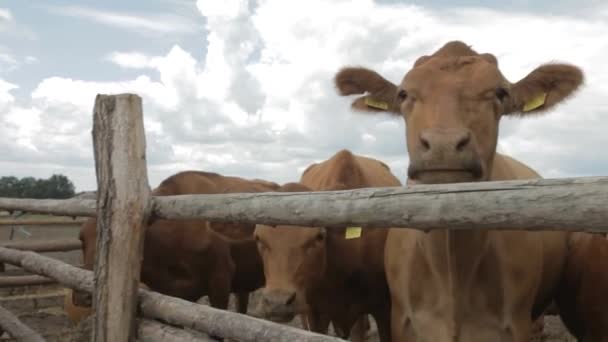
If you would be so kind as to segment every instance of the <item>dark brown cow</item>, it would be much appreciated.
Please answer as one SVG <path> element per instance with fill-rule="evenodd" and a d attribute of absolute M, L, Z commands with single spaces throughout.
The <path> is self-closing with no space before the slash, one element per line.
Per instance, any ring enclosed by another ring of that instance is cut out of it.
<path fill-rule="evenodd" d="M 391 290 L 393 340 L 398 341 L 432 341 L 436 342 L 459 341 L 529 341 L 533 318 L 541 314 L 554 295 L 566 257 L 568 234 L 557 232 L 451 230 L 434 230 L 427 233 L 409 229 L 391 229 L 387 239 L 386 254 L 387 279 Z M 342 95 L 364 94 L 352 103 L 353 108 L 369 112 L 390 112 L 405 119 L 406 125 L 406 141 L 410 160 L 408 175 L 413 183 L 449 183 L 521 178 L 517 173 L 507 169 L 496 172 L 492 163 L 496 152 L 499 122 L 503 116 L 521 116 L 537 114 L 552 108 L 572 94 L 584 80 L 580 68 L 563 64 L 546 64 L 537 68 L 520 81 L 511 84 L 500 72 L 496 58 L 490 54 L 479 54 L 462 42 L 455 41 L 446 44 L 432 55 L 420 57 L 398 86 L 374 72 L 363 68 L 345 68 L 336 75 L 336 85 Z"/>
<path fill-rule="evenodd" d="M 361 331 L 351 333 L 354 324 L 359 320 L 359 328 L 364 324 L 366 315 L 370 314 L 375 318 L 382 341 L 390 341 L 390 303 L 383 263 L 383 252 L 387 229 L 363 229 L 359 237 L 346 239 L 346 229 L 306 228 L 290 226 L 271 227 L 258 224 L 255 234 L 264 263 L 266 281 L 260 310 L 267 318 L 277 321 L 290 321 L 296 313 L 307 314 L 310 320 L 309 327 L 314 331 L 325 332 L 328 319 L 332 321 L 336 330 L 343 338 L 351 334 L 352 339 L 362 339 Z M 390 171 L 386 165 L 374 159 L 356 156 L 344 149 L 325 162 L 313 165 L 304 172 L 301 183 L 285 184 L 280 191 L 335 190 L 400 185 L 399 180 Z"/>
<path fill-rule="evenodd" d="M 570 240 L 570 249 L 558 296 L 556 300 L 561 318 L 569 330 L 579 341 L 588 342 L 608 342 L 608 240 L 600 234 L 573 233 Z"/>
<path fill-rule="evenodd" d="M 153 218 L 146 229 L 141 276 L 141 281 L 157 292 L 193 301 L 197 300 L 204 295 L 208 295 L 212 306 L 223 309 L 227 308 L 230 292 L 237 293 L 237 310 L 242 313 L 246 313 L 249 293 L 264 285 L 262 262 L 252 235 L 255 225 L 245 224 L 212 223 L 202 220 L 169 220 Z M 278 184 L 256 180 L 251 181 L 235 177 L 227 177 L 212 173 L 193 171 L 185 171 L 172 176 L 163 181 L 152 193 L 157 196 L 163 196 L 187 194 L 208 194 L 246 192 L 265 192 L 277 190 Z M 83 225 L 80 234 L 83 252 L 84 268 L 93 269 L 96 244 L 96 219 L 92 218 Z M 73 300 L 75 304 L 86 305 L 90 297 L 76 292 Z"/>

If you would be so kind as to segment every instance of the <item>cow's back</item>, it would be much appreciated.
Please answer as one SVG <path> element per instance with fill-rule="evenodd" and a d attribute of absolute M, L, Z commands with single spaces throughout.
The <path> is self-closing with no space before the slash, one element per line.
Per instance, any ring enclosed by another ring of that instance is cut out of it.
<path fill-rule="evenodd" d="M 270 192 L 278 189 L 279 185 L 273 182 L 257 179 L 250 180 L 238 177 L 226 176 L 211 172 L 189 170 L 178 173 L 169 177 L 160 183 L 158 187 L 153 190 L 153 195 L 158 196 L 184 195 L 187 194 L 215 194 L 238 193 Z M 256 225 L 233 222 L 210 222 L 210 228 L 219 233 L 232 239 L 241 240 L 251 238 Z"/>
<path fill-rule="evenodd" d="M 351 152 L 347 150 L 341 150 L 329 159 L 320 163 L 313 164 L 306 169 L 302 174 L 300 182 L 315 191 L 332 190 L 341 190 L 371 187 L 398 186 L 401 185 L 400 181 L 392 174 L 389 167 L 382 162 L 371 158 L 355 155 Z"/>

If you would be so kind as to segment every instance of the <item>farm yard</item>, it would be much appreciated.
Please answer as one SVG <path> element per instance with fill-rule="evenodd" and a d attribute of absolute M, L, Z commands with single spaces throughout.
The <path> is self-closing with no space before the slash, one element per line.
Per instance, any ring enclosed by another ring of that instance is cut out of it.
<path fill-rule="evenodd" d="M 0 274 L 0 342 L 88 341 L 97 342 L 285 342 L 608 342 L 608 154 L 597 152 L 608 143 L 606 44 L 608 3 L 593 1 L 462 4 L 381 0 L 328 1 L 156 0 L 129 3 L 112 0 L 103 4 L 79 2 L 38 5 L 20 1 L 0 6 Z"/>

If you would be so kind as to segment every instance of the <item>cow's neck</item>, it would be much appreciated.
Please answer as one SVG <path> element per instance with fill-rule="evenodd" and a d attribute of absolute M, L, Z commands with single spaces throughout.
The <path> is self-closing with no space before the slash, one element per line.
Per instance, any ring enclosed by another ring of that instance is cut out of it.
<path fill-rule="evenodd" d="M 477 272 L 481 261 L 490 246 L 488 232 L 476 230 L 442 230 L 433 230 L 427 233 L 420 233 L 418 243 L 425 254 L 431 270 L 438 282 L 439 286 L 445 286 L 444 291 L 453 295 L 452 298 L 460 298 L 454 294 L 461 293 L 466 293 L 470 287 Z"/>

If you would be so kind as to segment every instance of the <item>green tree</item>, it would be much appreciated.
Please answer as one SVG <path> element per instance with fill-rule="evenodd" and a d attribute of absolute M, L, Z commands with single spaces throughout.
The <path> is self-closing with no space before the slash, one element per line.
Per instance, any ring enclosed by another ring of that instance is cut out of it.
<path fill-rule="evenodd" d="M 73 184 L 66 176 L 59 174 L 55 174 L 47 179 L 38 179 L 31 177 L 26 177 L 19 179 L 13 176 L 4 177 L 0 177 L 0 197 L 23 198 L 35 198 L 39 199 L 46 198 L 62 199 L 74 196 L 75 192 L 75 188 Z"/>

